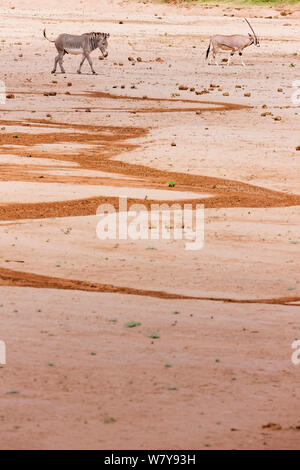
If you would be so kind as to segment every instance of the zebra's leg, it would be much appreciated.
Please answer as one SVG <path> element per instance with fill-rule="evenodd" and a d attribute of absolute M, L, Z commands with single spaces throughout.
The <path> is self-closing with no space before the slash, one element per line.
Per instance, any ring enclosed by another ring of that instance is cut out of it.
<path fill-rule="evenodd" d="M 81 74 L 81 68 L 86 58 L 86 55 L 83 55 L 81 62 L 77 71 L 78 74 Z"/>
<path fill-rule="evenodd" d="M 59 55 L 55 57 L 54 67 L 52 71 L 51 72 L 52 74 L 56 72 L 58 60 L 59 60 Z"/>
<path fill-rule="evenodd" d="M 63 65 L 63 61 L 64 51 L 60 51 L 59 53 L 58 60 L 59 66 L 60 64 L 61 73 L 65 73 L 65 71 Z"/>
<path fill-rule="evenodd" d="M 239 52 L 239 55 L 241 59 L 242 65 L 245 66 L 245 62 L 244 64 L 242 57 L 242 52 Z"/>
<path fill-rule="evenodd" d="M 91 68 L 93 74 L 96 74 L 96 71 L 94 70 L 92 60 L 89 54 L 90 53 L 86 53 L 86 57 L 88 61 Z"/>

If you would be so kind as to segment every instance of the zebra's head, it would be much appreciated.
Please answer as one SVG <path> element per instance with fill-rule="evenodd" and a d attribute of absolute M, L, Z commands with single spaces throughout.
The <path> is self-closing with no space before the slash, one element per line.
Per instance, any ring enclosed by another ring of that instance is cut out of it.
<path fill-rule="evenodd" d="M 107 49 L 108 47 L 108 39 L 110 36 L 110 34 L 108 33 L 97 33 L 98 45 L 97 47 L 99 48 L 103 55 L 103 57 L 107 57 L 108 55 Z"/>

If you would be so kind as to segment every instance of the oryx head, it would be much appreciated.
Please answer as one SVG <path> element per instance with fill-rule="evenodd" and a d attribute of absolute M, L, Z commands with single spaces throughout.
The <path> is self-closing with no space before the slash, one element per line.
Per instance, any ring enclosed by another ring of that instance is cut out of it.
<path fill-rule="evenodd" d="M 95 33 L 97 36 L 97 47 L 99 48 L 103 55 L 103 57 L 107 57 L 108 55 L 107 49 L 108 47 L 108 40 L 107 40 L 110 36 L 110 34 L 108 33 Z"/>
<path fill-rule="evenodd" d="M 258 47 L 260 47 L 260 44 L 258 39 L 252 27 L 249 22 L 246 18 L 244 18 L 247 23 L 249 26 L 253 34 L 253 35 L 249 33 L 248 32 L 249 36 L 249 37 L 253 39 L 253 44 L 257 46 Z"/>

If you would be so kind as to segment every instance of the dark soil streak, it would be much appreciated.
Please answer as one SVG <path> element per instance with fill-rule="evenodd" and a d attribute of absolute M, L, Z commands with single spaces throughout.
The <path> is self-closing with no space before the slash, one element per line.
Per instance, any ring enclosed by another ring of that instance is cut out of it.
<path fill-rule="evenodd" d="M 243 299 L 223 298 L 188 296 L 170 293 L 163 291 L 137 289 L 128 287 L 116 286 L 109 284 L 104 284 L 47 276 L 24 272 L 0 268 L 0 285 L 7 286 L 13 286 L 39 288 L 55 289 L 74 290 L 93 292 L 112 293 L 131 295 L 145 296 L 163 299 L 194 300 L 224 302 L 247 304 L 253 303 L 258 304 L 291 305 L 291 302 L 296 302 L 300 301 L 300 297 L 284 297 L 268 299 Z"/>

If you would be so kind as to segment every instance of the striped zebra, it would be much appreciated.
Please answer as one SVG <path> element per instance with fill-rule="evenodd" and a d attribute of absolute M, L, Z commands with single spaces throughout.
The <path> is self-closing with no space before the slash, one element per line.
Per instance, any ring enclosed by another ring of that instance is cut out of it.
<path fill-rule="evenodd" d="M 73 54 L 75 55 L 82 54 L 82 60 L 76 73 L 81 74 L 81 68 L 85 60 L 87 59 L 91 68 L 92 73 L 96 75 L 90 55 L 91 52 L 98 48 L 99 48 L 105 58 L 108 56 L 107 48 L 108 44 L 107 38 L 111 37 L 109 33 L 94 32 L 77 35 L 61 34 L 54 40 L 50 40 L 46 35 L 46 29 L 44 29 L 43 34 L 47 40 L 54 43 L 59 54 L 55 58 L 54 68 L 51 73 L 55 73 L 59 62 L 61 73 L 65 73 L 65 70 L 63 66 L 63 58 L 65 54 Z"/>

